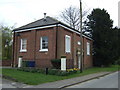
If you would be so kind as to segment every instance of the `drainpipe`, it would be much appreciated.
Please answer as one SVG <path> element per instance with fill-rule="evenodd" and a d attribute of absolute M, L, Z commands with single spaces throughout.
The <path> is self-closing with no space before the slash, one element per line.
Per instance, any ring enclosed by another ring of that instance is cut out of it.
<path fill-rule="evenodd" d="M 58 39 L 57 41 L 58 37 L 58 24 L 56 24 L 56 52 L 55 56 L 56 54 L 55 58 L 57 59 L 57 43 Z"/>
<path fill-rule="evenodd" d="M 14 59 L 15 61 L 14 56 L 14 51 L 15 39 L 15 31 L 13 31 L 13 38 L 12 51 L 12 68 L 14 65 Z"/>
<path fill-rule="evenodd" d="M 37 38 L 36 34 L 36 30 L 35 30 L 34 34 L 35 32 L 34 36 L 35 34 L 34 40 L 35 40 L 34 44 L 35 42 L 34 47 L 34 62 L 36 59 L 36 36 Z"/>

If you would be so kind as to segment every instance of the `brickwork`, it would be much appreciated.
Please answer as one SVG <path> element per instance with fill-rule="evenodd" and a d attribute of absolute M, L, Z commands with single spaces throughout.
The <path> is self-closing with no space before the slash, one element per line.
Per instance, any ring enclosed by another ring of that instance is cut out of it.
<path fill-rule="evenodd" d="M 62 55 L 63 56 L 66 56 L 67 60 L 69 60 L 68 62 L 70 66 L 66 66 L 69 67 L 78 67 L 78 57 L 76 52 L 79 47 L 80 49 L 80 45 L 78 45 L 78 41 L 80 41 L 80 38 L 78 34 L 74 32 L 68 30 L 60 26 L 56 27 L 54 27 L 41 29 L 37 30 L 32 30 L 23 32 L 19 32 L 19 33 L 18 37 L 16 32 L 15 34 L 14 53 L 14 66 L 16 66 L 18 62 L 18 57 L 21 56 L 23 57 L 23 60 L 35 60 L 36 64 L 36 67 L 44 68 L 47 67 L 52 67 L 51 60 L 52 59 L 56 59 L 54 58 L 60 59 Z M 87 68 L 92 66 L 92 41 L 84 37 L 83 39 L 84 57 L 84 67 Z M 48 38 L 48 50 L 49 51 L 45 52 L 40 51 L 40 38 L 43 36 L 47 36 Z M 71 38 L 71 51 L 70 53 L 66 53 L 65 50 L 65 35 L 69 35 Z M 27 52 L 20 52 L 20 40 L 24 38 L 27 39 Z M 90 42 L 91 49 L 91 53 L 89 57 L 86 53 L 86 43 L 89 42 Z M 57 41 L 56 39 L 57 37 Z"/>

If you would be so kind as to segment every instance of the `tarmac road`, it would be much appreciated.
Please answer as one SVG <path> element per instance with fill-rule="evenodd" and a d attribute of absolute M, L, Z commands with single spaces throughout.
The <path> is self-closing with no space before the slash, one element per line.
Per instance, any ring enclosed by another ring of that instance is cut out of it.
<path fill-rule="evenodd" d="M 65 88 L 118 88 L 118 86 L 119 86 L 120 89 L 120 70 L 118 75 L 118 72 L 113 73 L 103 77 L 100 77 L 101 78 L 94 79 L 86 82 L 83 82 L 83 83 L 78 84 L 71 86 Z M 119 80 L 118 80 L 119 79 Z M 119 82 L 118 81 L 119 81 Z M 119 84 L 119 85 L 118 85 Z"/>
<path fill-rule="evenodd" d="M 1 90 L 1 88 L 22 88 L 26 85 L 21 83 L 11 81 L 6 79 L 3 79 L 2 77 L 2 82 L 0 82 L 0 89 Z M 0 78 L 1 80 L 1 76 Z"/>

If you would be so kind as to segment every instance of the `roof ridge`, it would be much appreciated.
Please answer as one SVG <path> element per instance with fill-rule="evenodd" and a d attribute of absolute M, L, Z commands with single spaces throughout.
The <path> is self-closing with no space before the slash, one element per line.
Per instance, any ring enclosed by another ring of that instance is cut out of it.
<path fill-rule="evenodd" d="M 58 22 L 61 22 L 55 18 L 48 16 L 46 16 Z"/>

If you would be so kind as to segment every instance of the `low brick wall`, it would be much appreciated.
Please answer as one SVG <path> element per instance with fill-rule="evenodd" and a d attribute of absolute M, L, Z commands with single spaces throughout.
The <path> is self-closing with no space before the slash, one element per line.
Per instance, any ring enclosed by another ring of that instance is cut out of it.
<path fill-rule="evenodd" d="M 12 60 L 2 60 L 2 66 L 11 66 Z M 1 61 L 0 60 L 0 62 L 1 62 Z"/>

